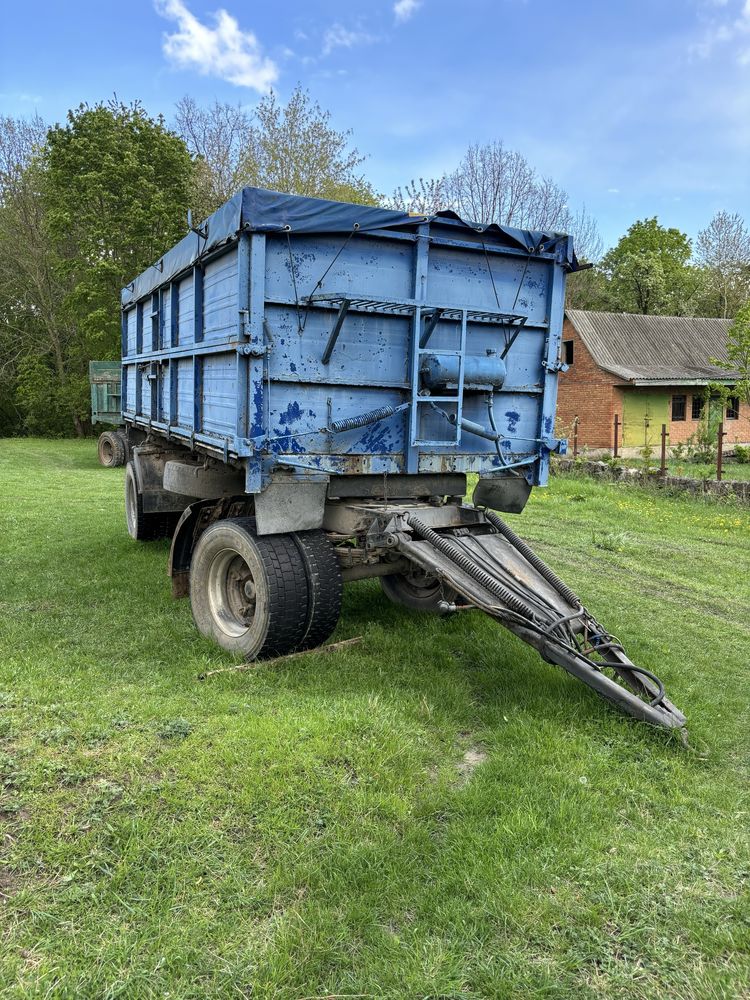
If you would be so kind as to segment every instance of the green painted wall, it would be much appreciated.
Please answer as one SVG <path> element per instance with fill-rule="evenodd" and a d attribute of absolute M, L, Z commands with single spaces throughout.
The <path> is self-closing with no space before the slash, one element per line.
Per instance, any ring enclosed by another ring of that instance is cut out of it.
<path fill-rule="evenodd" d="M 666 424 L 669 430 L 671 394 L 655 391 L 646 391 L 630 390 L 623 393 L 623 447 L 644 447 L 647 443 L 656 448 L 659 444 L 662 424 Z"/>

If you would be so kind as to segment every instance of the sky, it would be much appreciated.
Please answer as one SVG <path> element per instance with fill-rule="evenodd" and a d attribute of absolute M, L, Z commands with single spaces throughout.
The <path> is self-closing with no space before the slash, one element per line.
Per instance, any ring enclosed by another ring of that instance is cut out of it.
<path fill-rule="evenodd" d="M 176 100 L 188 93 L 200 102 L 227 101 L 252 107 L 271 86 L 284 100 L 300 82 L 331 115 L 336 128 L 352 130 L 354 144 L 368 157 L 363 170 L 376 189 L 387 194 L 412 178 L 438 176 L 456 166 L 468 144 L 499 140 L 523 153 L 536 169 L 565 188 L 574 211 L 584 205 L 596 219 L 606 245 L 613 245 L 635 219 L 652 216 L 695 237 L 717 210 L 737 211 L 750 222 L 750 0 L 490 0 L 129 0 L 128 4 L 101 0 L 2 0 L 0 26 L 0 113 L 19 117 L 37 113 L 49 122 L 62 121 L 68 108 L 116 96 L 126 101 L 139 98 L 149 111 L 171 118 Z"/>

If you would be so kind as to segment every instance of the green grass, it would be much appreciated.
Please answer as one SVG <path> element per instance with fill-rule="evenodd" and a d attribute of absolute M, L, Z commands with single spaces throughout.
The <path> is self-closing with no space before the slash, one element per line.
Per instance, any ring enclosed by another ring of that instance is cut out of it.
<path fill-rule="evenodd" d="M 410 614 L 389 604 L 373 580 L 349 587 L 336 639 L 364 635 L 361 646 L 198 680 L 198 675 L 233 661 L 195 634 L 187 601 L 172 601 L 166 571 L 168 543 L 136 544 L 124 532 L 121 471 L 98 467 L 93 442 L 0 441 L 0 763 L 2 770 L 0 901 L 0 997 L 292 998 L 330 996 L 482 998 L 525 997 L 731 998 L 750 995 L 749 802 L 750 515 L 745 507 L 666 497 L 651 491 L 560 476 L 513 522 L 622 640 L 633 658 L 661 674 L 673 699 L 688 715 L 694 748 L 623 717 L 490 621 L 474 614 L 442 620 Z"/>
<path fill-rule="evenodd" d="M 667 468 L 669 475 L 696 479 L 716 480 L 716 462 L 710 463 L 703 463 L 686 460 L 680 461 L 670 458 L 667 462 Z M 750 463 L 740 463 L 726 459 L 723 463 L 722 480 L 746 481 L 750 479 Z M 619 459 L 622 465 L 629 468 L 640 468 L 644 463 L 642 457 Z M 651 469 L 658 470 L 660 466 L 660 457 L 657 449 L 649 462 Z"/>

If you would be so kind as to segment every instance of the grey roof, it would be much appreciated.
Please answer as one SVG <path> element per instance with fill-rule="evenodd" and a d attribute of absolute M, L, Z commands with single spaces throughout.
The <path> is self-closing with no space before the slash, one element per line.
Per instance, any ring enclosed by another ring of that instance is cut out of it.
<path fill-rule="evenodd" d="M 709 358 L 725 359 L 727 332 L 732 321 L 723 319 L 567 310 L 567 315 L 598 366 L 623 379 L 638 384 L 671 383 L 704 384 L 711 381 L 733 381 L 732 373 L 710 363 Z"/>

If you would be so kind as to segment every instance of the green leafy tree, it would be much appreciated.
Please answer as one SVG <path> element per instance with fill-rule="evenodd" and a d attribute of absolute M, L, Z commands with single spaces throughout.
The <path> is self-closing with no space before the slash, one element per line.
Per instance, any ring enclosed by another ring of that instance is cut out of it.
<path fill-rule="evenodd" d="M 583 310 L 606 311 L 609 306 L 607 278 L 598 267 L 591 267 L 568 275 L 566 282 L 566 308 Z"/>
<path fill-rule="evenodd" d="M 736 316 L 728 331 L 727 340 L 727 358 L 723 360 L 711 359 L 712 363 L 716 364 L 724 368 L 733 375 L 739 375 L 734 391 L 746 404 L 750 405 L 750 299 L 738 311 Z"/>
<path fill-rule="evenodd" d="M 689 238 L 677 229 L 662 227 L 656 217 L 635 222 L 617 244 L 602 259 L 601 268 L 609 283 L 608 290 L 610 308 L 619 311 L 649 314 L 685 314 L 691 312 L 691 303 L 699 285 L 699 277 L 695 269 L 690 267 L 691 245 Z"/>
<path fill-rule="evenodd" d="M 63 302 L 67 319 L 77 332 L 66 359 L 66 370 L 77 386 L 79 403 L 87 413 L 87 365 L 90 357 L 118 358 L 120 347 L 120 289 L 184 235 L 193 166 L 184 142 L 166 128 L 163 118 L 150 118 L 138 103 L 127 105 L 114 101 L 93 106 L 83 105 L 68 114 L 66 124 L 49 130 L 44 157 L 47 225 L 59 260 L 58 271 L 71 287 Z"/>

